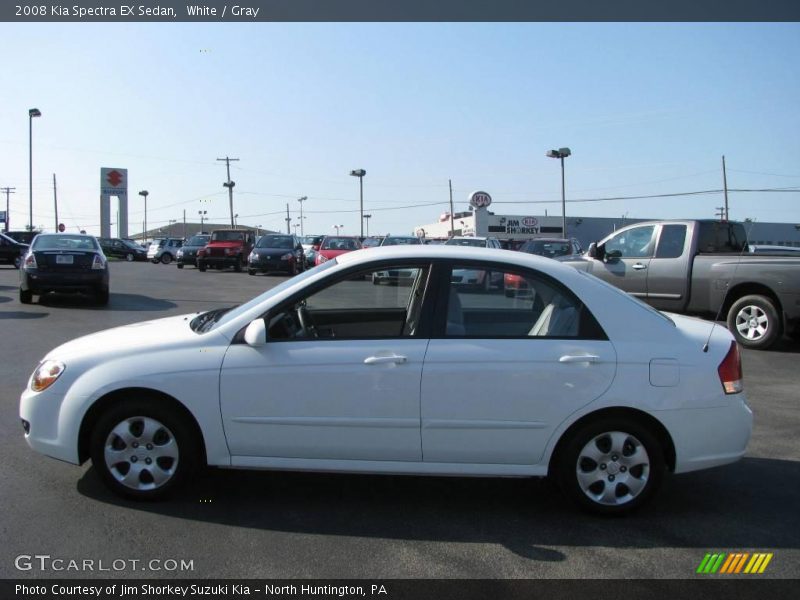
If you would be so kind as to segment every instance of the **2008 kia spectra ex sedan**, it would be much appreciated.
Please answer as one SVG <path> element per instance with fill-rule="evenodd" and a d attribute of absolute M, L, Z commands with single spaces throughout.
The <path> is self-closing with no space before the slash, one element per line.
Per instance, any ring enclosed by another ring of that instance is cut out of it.
<path fill-rule="evenodd" d="M 45 454 L 77 465 L 90 458 L 106 484 L 117 493 L 139 499 L 157 498 L 171 491 L 199 466 L 354 472 L 486 476 L 554 476 L 567 496 L 588 510 L 620 514 L 643 504 L 657 488 L 666 470 L 681 473 L 731 463 L 744 455 L 753 419 L 743 392 L 739 353 L 728 330 L 702 321 L 659 313 L 600 280 L 546 258 L 494 249 L 415 245 L 378 248 L 344 254 L 283 283 L 239 307 L 146 322 L 89 335 L 55 348 L 37 367 L 21 400 L 20 412 L 28 444 Z M 502 289 L 474 290 L 452 283 L 452 272 L 465 269 L 523 277 L 530 295 L 507 297 Z M 374 286 L 372 274 L 390 269 L 412 272 L 409 286 Z"/>

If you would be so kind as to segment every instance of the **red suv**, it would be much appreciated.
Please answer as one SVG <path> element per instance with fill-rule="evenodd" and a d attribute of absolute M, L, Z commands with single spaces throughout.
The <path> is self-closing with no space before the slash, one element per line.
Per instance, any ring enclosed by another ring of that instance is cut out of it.
<path fill-rule="evenodd" d="M 254 235 L 253 231 L 228 229 L 213 231 L 208 244 L 197 252 L 197 264 L 199 271 L 204 271 L 209 267 L 220 269 L 227 267 L 233 267 L 237 272 L 241 272 L 247 265 L 248 257 L 254 246 Z"/>

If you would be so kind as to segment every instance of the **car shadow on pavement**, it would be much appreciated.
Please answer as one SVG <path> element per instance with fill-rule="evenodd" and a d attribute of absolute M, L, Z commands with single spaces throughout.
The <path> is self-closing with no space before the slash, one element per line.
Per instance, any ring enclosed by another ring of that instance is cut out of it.
<path fill-rule="evenodd" d="M 2 311 L 4 312 L 0 312 L 0 319 L 37 319 L 46 317 L 50 314 L 46 312 L 33 313 L 29 312 L 13 311 L 8 312 Z"/>
<path fill-rule="evenodd" d="M 567 558 L 550 546 L 660 548 L 667 538 L 674 546 L 705 548 L 734 547 L 800 548 L 800 510 L 800 461 L 747 458 L 731 466 L 667 478 L 659 494 L 646 507 L 626 518 L 603 518 L 582 513 L 564 501 L 560 493 L 546 480 L 318 474 L 211 469 L 170 500 L 153 503 L 132 502 L 116 497 L 102 485 L 92 467 L 78 482 L 78 492 L 99 501 L 173 518 L 291 533 L 416 540 L 498 544 L 529 560 L 556 562 Z"/>
<path fill-rule="evenodd" d="M 169 310 L 178 307 L 175 303 L 167 300 L 136 294 L 115 293 L 111 292 L 109 299 L 109 306 L 99 306 L 93 297 L 80 294 L 62 294 L 56 293 L 46 294 L 38 297 L 38 303 L 43 306 L 58 308 L 74 308 L 92 310 L 105 310 L 110 309 L 122 311 L 153 312 Z"/>

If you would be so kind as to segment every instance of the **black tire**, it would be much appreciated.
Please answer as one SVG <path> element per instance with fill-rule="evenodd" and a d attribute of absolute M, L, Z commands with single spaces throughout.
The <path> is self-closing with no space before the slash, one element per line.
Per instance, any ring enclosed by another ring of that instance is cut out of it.
<path fill-rule="evenodd" d="M 744 347 L 752 349 L 767 349 L 781 338 L 783 329 L 779 312 L 770 298 L 760 295 L 749 295 L 741 298 L 732 304 L 727 316 L 727 326 L 739 344 Z"/>
<path fill-rule="evenodd" d="M 298 272 L 298 267 L 297 263 L 293 261 L 291 266 L 289 270 L 289 275 L 293 277 L 297 275 L 299 271 Z"/>
<path fill-rule="evenodd" d="M 255 276 L 256 272 L 256 271 L 252 269 L 248 269 L 248 275 L 253 276 Z"/>
<path fill-rule="evenodd" d="M 108 288 L 104 288 L 97 291 L 95 296 L 96 302 L 99 306 L 104 306 L 108 305 L 109 301 L 109 296 L 110 296 Z"/>
<path fill-rule="evenodd" d="M 22 257 L 23 256 L 19 255 L 14 258 L 13 264 L 14 268 L 18 270 L 20 268 L 22 260 Z"/>
<path fill-rule="evenodd" d="M 197 267 L 198 265 L 198 270 L 201 272 L 205 272 L 206 270 L 206 266 L 204 262 L 198 262 Z"/>
<path fill-rule="evenodd" d="M 166 265 L 171 263 L 173 259 L 171 254 L 170 254 L 166 252 L 162 254 L 161 258 L 161 262 Z"/>
<path fill-rule="evenodd" d="M 26 290 L 20 289 L 19 292 L 19 299 L 20 303 L 25 304 L 31 304 L 32 302 L 33 295 L 30 290 Z"/>
<path fill-rule="evenodd" d="M 133 254 L 134 253 L 127 253 L 125 257 L 127 262 L 133 262 L 135 258 Z"/>
<path fill-rule="evenodd" d="M 243 271 L 243 263 L 240 261 L 238 261 L 234 264 L 234 268 L 235 272 L 239 273 Z"/>
<path fill-rule="evenodd" d="M 157 259 L 153 259 L 151 260 L 152 264 L 158 264 L 159 262 L 159 260 Z"/>
<path fill-rule="evenodd" d="M 600 515 L 621 516 L 635 510 L 648 501 L 661 484 L 665 469 L 664 451 L 657 439 L 649 429 L 634 419 L 623 418 L 604 418 L 587 424 L 572 434 L 560 448 L 553 465 L 555 478 L 564 494 L 585 511 Z M 608 462 L 598 462 L 581 454 L 591 443 L 598 452 L 606 451 L 606 441 L 608 450 L 603 457 L 607 456 Z M 613 452 L 618 449 L 611 441 L 611 435 L 618 433 L 615 439 L 624 440 L 621 444 L 622 452 Z M 579 468 L 585 474 L 583 485 L 578 476 Z M 613 497 L 603 496 L 607 489 L 612 492 Z"/>
<path fill-rule="evenodd" d="M 178 489 L 198 468 L 202 454 L 201 442 L 191 426 L 181 414 L 165 404 L 162 399 L 144 396 L 139 399 L 127 399 L 115 403 L 100 417 L 91 434 L 90 453 L 94 467 L 104 484 L 116 494 L 134 500 L 147 501 L 160 499 Z M 136 462 L 131 458 L 109 466 L 106 460 L 106 449 L 112 450 L 118 443 L 123 449 L 128 447 L 121 439 L 112 437 L 113 430 L 123 426 L 133 439 L 139 439 L 143 442 L 137 449 Z M 131 480 L 128 486 L 117 478 L 125 476 L 124 466 L 142 469 L 137 480 Z M 146 418 L 153 425 L 154 434 L 149 436 L 142 426 Z M 171 442 L 177 446 L 176 459 L 161 455 L 170 452 Z M 151 473 L 157 473 L 168 478 L 159 485 Z M 146 465 L 142 464 L 149 458 L 151 462 Z M 153 441 L 149 446 L 144 442 Z"/>
<path fill-rule="evenodd" d="M 176 265 L 178 269 L 183 269 L 184 267 L 185 266 L 181 263 L 179 263 Z"/>

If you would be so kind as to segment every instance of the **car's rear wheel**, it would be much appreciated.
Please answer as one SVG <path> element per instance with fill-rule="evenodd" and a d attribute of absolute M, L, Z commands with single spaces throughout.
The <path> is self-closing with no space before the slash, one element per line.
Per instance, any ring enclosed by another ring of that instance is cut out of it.
<path fill-rule="evenodd" d="M 253 276 L 255 276 L 256 272 L 256 271 L 252 269 L 248 269 L 248 275 Z"/>
<path fill-rule="evenodd" d="M 770 298 L 760 295 L 749 295 L 741 298 L 732 305 L 727 315 L 727 325 L 739 344 L 747 348 L 760 349 L 766 349 L 779 340 L 782 334 L 782 325 L 778 310 Z"/>
<path fill-rule="evenodd" d="M 199 271 L 204 272 L 206 271 L 206 264 L 203 262 L 201 261 L 197 263 L 198 269 Z"/>
<path fill-rule="evenodd" d="M 172 260 L 172 255 L 166 252 L 162 254 L 161 258 L 161 262 L 164 264 L 170 264 Z"/>
<path fill-rule="evenodd" d="M 109 288 L 102 288 L 97 291 L 95 296 L 97 304 L 101 306 L 106 306 L 109 302 Z"/>
<path fill-rule="evenodd" d="M 32 302 L 33 295 L 30 290 L 26 290 L 20 289 L 19 292 L 19 299 L 20 303 L 25 304 L 31 304 Z"/>
<path fill-rule="evenodd" d="M 179 263 L 176 265 L 178 269 L 183 269 L 184 267 L 185 266 L 181 263 Z"/>
<path fill-rule="evenodd" d="M 602 419 L 586 425 L 571 435 L 557 457 L 555 467 L 557 480 L 564 494 L 584 509 L 597 514 L 621 515 L 636 509 L 648 500 L 661 483 L 665 467 L 663 449 L 655 437 L 646 427 L 631 418 Z"/>
<path fill-rule="evenodd" d="M 108 410 L 99 420 L 92 433 L 91 440 L 91 456 L 93 464 L 105 484 L 118 495 L 139 500 L 156 500 L 175 490 L 197 466 L 200 453 L 199 441 L 193 431 L 177 412 L 168 407 L 144 400 L 125 400 Z"/>

